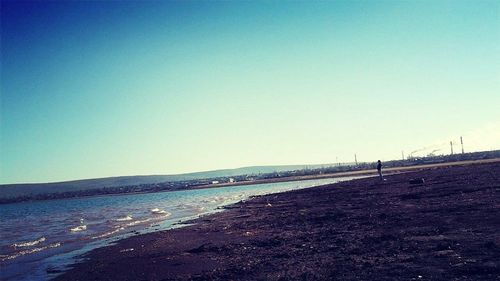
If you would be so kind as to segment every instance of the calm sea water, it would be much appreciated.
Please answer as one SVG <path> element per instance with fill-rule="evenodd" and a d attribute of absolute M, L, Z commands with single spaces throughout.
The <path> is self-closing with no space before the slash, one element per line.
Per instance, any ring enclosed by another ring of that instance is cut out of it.
<path fill-rule="evenodd" d="M 78 256 L 92 249 L 110 244 L 120 239 L 133 235 L 172 228 L 175 223 L 202 215 L 218 211 L 218 207 L 244 200 L 250 196 L 267 194 L 327 184 L 353 178 L 326 179 L 239 186 L 168 192 L 94 197 L 17 203 L 0 205 L 0 280 L 46 280 L 56 275 L 56 271 L 64 270 L 69 265 L 78 261 Z"/>

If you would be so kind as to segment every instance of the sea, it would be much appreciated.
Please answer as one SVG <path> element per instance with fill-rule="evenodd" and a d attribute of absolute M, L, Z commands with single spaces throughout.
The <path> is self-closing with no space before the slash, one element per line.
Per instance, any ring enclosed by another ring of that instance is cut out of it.
<path fill-rule="evenodd" d="M 135 235 L 174 228 L 183 226 L 185 222 L 200 216 L 221 211 L 223 206 L 246 200 L 253 196 L 275 193 L 323 185 L 352 179 L 356 177 L 335 178 L 236 186 L 165 192 L 103 196 L 25 202 L 0 205 L 0 280 L 49 280 L 68 269 L 70 265 L 83 261 L 82 255 L 93 249 L 112 244 L 121 239 Z"/>

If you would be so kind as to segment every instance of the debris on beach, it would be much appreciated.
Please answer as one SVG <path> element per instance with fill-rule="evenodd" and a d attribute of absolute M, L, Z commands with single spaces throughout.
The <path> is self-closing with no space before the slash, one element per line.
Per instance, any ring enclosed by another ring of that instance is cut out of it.
<path fill-rule="evenodd" d="M 120 253 L 134 251 L 134 248 L 128 248 L 126 249 L 120 250 Z"/>
<path fill-rule="evenodd" d="M 413 178 L 415 179 L 410 179 L 409 182 L 411 184 L 424 184 L 425 182 L 424 178 Z"/>

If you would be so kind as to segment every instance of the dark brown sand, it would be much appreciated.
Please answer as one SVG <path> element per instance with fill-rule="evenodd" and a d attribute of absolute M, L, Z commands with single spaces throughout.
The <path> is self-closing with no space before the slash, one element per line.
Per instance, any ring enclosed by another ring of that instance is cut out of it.
<path fill-rule="evenodd" d="M 422 171 L 388 176 L 383 183 L 375 177 L 314 188 L 258 197 L 229 207 L 226 211 L 196 220 L 196 224 L 188 227 L 138 236 L 123 240 L 116 245 L 95 250 L 87 255 L 90 259 L 55 279 L 60 280 L 500 280 L 500 163 L 495 163 L 436 168 Z M 421 185 L 408 184 L 411 178 L 425 178 L 425 183 Z"/>

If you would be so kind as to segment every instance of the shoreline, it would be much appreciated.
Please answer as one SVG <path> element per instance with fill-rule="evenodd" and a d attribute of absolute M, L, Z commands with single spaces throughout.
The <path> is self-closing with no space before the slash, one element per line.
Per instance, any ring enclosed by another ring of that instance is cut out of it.
<path fill-rule="evenodd" d="M 347 280 L 372 279 L 411 280 L 491 280 L 500 277 L 500 243 L 498 213 L 500 207 L 499 162 L 472 165 L 444 167 L 388 176 L 384 182 L 371 178 L 360 179 L 324 186 L 256 197 L 227 207 L 225 211 L 195 219 L 190 226 L 137 236 L 121 240 L 115 245 L 97 249 L 85 255 L 86 260 L 53 280 L 184 280 L 201 279 L 222 280 L 229 279 L 252 280 L 258 279 L 281 280 L 309 279 L 314 280 L 336 279 Z M 408 178 L 425 177 L 425 184 L 416 186 L 408 184 Z"/>
<path fill-rule="evenodd" d="M 266 179 L 250 181 L 229 183 L 223 183 L 200 186 L 191 188 L 191 189 L 204 188 L 210 188 L 228 186 L 250 185 L 255 184 L 262 184 L 278 182 L 298 181 L 307 180 L 329 178 L 333 178 L 351 176 L 373 175 L 377 175 L 377 171 L 375 167 L 372 169 L 334 173 L 303 176 L 298 176 L 278 178 Z M 383 171 L 389 175 L 402 172 L 413 171 L 424 169 L 444 167 L 476 164 L 493 163 L 500 162 L 500 158 L 491 158 L 493 159 L 471 160 L 450 162 L 418 165 L 406 166 L 399 167 L 383 168 Z"/>
<path fill-rule="evenodd" d="M 13 204 L 31 202 L 42 201 L 61 200 L 87 198 L 109 196 L 120 196 L 152 193 L 173 192 L 178 191 L 202 189 L 223 187 L 230 186 L 252 185 L 283 182 L 333 178 L 353 176 L 377 175 L 376 168 L 372 169 L 322 174 L 302 176 L 297 176 L 276 178 L 247 181 L 242 181 L 230 183 L 224 183 L 193 186 L 189 188 L 172 190 L 152 191 L 146 191 L 122 193 L 99 194 L 57 198 L 31 200 L 27 200 L 7 202 L 0 202 L 0 205 L 5 204 Z M 415 171 L 432 168 L 480 164 L 500 162 L 500 158 L 490 158 L 492 159 L 471 160 L 450 162 L 418 165 L 386 168 L 382 168 L 385 175 L 391 175 L 399 173 Z"/>

